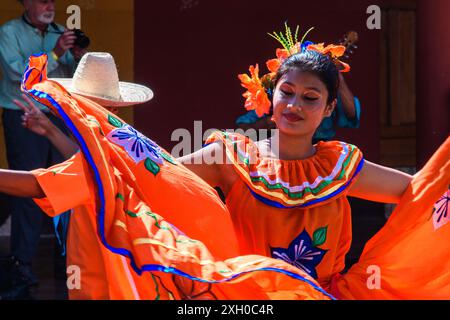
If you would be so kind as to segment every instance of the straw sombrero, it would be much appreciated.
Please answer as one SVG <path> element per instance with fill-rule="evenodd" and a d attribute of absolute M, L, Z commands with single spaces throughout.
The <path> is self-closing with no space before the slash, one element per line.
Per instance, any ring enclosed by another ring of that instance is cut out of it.
<path fill-rule="evenodd" d="M 89 52 L 82 57 L 75 72 L 73 78 L 51 78 L 56 81 L 66 88 L 69 92 L 81 95 L 102 105 L 108 107 L 121 107 L 145 103 L 153 98 L 153 94 L 152 90 L 144 86 L 127 82 L 119 81 L 117 68 L 114 59 L 111 54 L 98 52 Z"/>

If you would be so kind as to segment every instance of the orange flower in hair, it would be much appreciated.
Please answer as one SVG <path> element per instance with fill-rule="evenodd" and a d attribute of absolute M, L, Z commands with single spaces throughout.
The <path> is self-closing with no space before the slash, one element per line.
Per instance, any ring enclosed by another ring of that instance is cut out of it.
<path fill-rule="evenodd" d="M 289 51 L 285 49 L 278 49 L 277 48 L 276 53 L 277 58 L 269 60 L 266 63 L 266 65 L 270 72 L 274 74 L 276 73 L 283 62 L 286 59 L 291 55 Z"/>
<path fill-rule="evenodd" d="M 250 111 L 251 110 L 255 110 L 256 114 L 261 117 L 265 114 L 269 114 L 270 112 L 271 103 L 269 99 L 265 89 L 259 76 L 259 67 L 257 63 L 256 66 L 250 66 L 249 70 L 250 76 L 246 74 L 242 74 L 238 75 L 242 86 L 248 90 L 242 96 L 246 98 L 245 104 L 245 108 Z"/>
<path fill-rule="evenodd" d="M 334 58 L 338 58 L 344 55 L 345 51 L 345 47 L 340 45 L 336 46 L 336 45 L 331 44 L 326 47 L 324 47 L 324 43 L 320 43 L 318 44 L 310 44 L 307 49 L 317 51 L 321 53 L 326 55 L 330 55 Z"/>
<path fill-rule="evenodd" d="M 324 48 L 324 43 L 320 43 L 318 44 L 312 44 L 307 47 L 308 50 L 311 50 L 316 51 L 325 55 L 327 55 L 331 58 L 338 68 L 340 72 L 349 72 L 350 70 L 350 66 L 346 63 L 343 62 L 338 59 L 339 58 L 344 55 L 346 50 L 345 46 L 338 45 L 338 46 L 331 44 L 325 47 Z"/>

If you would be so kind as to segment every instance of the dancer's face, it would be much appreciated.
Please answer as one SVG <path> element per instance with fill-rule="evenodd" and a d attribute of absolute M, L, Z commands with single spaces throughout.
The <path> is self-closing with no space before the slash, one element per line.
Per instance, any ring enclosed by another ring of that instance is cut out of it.
<path fill-rule="evenodd" d="M 331 104 L 327 104 L 328 92 L 324 83 L 315 75 L 311 73 L 293 70 L 282 76 L 278 82 L 274 92 L 273 103 L 273 119 L 281 133 L 289 135 L 302 136 L 312 136 L 324 118 L 330 116 L 337 101 L 333 101 Z"/>

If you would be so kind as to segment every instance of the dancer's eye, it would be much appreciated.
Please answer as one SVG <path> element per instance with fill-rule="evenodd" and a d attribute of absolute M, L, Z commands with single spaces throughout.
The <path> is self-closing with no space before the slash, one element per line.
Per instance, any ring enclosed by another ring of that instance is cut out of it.
<path fill-rule="evenodd" d="M 279 90 L 281 91 L 283 95 L 287 96 L 291 96 L 293 93 L 292 92 L 281 89 Z"/>

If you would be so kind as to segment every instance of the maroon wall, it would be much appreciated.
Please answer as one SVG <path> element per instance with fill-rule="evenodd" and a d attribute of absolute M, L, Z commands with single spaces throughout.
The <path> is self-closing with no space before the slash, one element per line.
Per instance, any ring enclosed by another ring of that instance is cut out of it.
<path fill-rule="evenodd" d="M 263 66 L 267 59 L 273 58 L 278 44 L 265 33 L 281 29 L 286 19 L 292 27 L 299 23 L 303 32 L 311 26 L 317 27 L 308 39 L 312 41 L 336 42 L 347 30 L 356 30 L 360 35 L 359 49 L 351 60 L 352 71 L 347 77 L 349 85 L 362 102 L 362 114 L 361 129 L 339 130 L 338 138 L 356 144 L 364 151 L 366 158 L 377 161 L 379 157 L 379 31 L 366 29 L 366 9 L 374 1 L 358 0 L 324 1 L 290 1 L 192 0 L 193 7 L 181 11 L 182 4 L 190 1 L 145 1 L 137 0 L 135 4 L 135 80 L 151 87 L 155 93 L 155 97 L 149 104 L 135 108 L 135 124 L 137 128 L 163 146 L 169 148 L 175 144 L 169 140 L 172 132 L 175 128 L 186 128 L 193 131 L 193 120 L 203 120 L 205 128 L 232 128 L 236 117 L 244 113 L 242 92 L 237 74 L 246 72 L 250 64 L 258 63 Z"/>
<path fill-rule="evenodd" d="M 448 136 L 450 132 L 450 42 L 449 24 L 450 0 L 435 0 L 431 1 L 419 0 L 417 8 L 417 40 L 419 44 L 417 52 L 417 133 L 417 143 L 418 163 L 420 168 L 427 161 L 439 146 Z"/>

